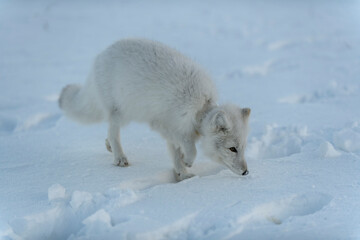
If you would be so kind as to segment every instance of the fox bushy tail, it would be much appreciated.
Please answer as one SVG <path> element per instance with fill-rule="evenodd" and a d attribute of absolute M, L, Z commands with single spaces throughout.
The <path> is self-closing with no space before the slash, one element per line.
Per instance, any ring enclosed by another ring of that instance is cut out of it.
<path fill-rule="evenodd" d="M 68 85 L 63 88 L 59 100 L 59 106 L 64 112 L 66 116 L 81 123 L 87 124 L 100 122 L 104 120 L 104 114 L 101 107 L 99 102 L 94 84 L 89 80 L 84 86 L 73 84 Z"/>

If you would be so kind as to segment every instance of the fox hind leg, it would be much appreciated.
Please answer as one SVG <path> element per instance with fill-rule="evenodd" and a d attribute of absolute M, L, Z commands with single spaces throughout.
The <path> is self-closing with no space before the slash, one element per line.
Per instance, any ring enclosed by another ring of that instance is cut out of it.
<path fill-rule="evenodd" d="M 129 165 L 128 162 L 127 158 L 124 153 L 121 145 L 120 138 L 120 118 L 117 114 L 112 114 L 109 119 L 108 136 L 108 137 L 105 141 L 106 147 L 108 151 L 113 152 L 114 156 L 114 165 L 125 167 Z"/>

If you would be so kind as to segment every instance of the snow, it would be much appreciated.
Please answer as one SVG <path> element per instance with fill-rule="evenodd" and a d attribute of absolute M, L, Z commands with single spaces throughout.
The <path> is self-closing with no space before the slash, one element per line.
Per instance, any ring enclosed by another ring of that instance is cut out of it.
<path fill-rule="evenodd" d="M 333 145 L 329 142 L 325 141 L 326 142 L 321 143 L 320 147 L 319 145 L 320 153 L 321 155 L 327 158 L 335 157 L 339 157 L 341 154 L 340 152 L 335 149 Z"/>
<path fill-rule="evenodd" d="M 350 127 L 344 128 L 335 132 L 333 138 L 334 144 L 340 149 L 347 152 L 355 152 L 359 153 L 360 149 L 360 127 L 359 127 L 357 122 L 355 122 L 353 127 Z"/>
<path fill-rule="evenodd" d="M 61 200 L 65 198 L 66 196 L 66 189 L 62 186 L 59 184 L 53 184 L 48 190 L 48 198 L 49 202 L 52 202 L 57 200 Z"/>
<path fill-rule="evenodd" d="M 261 223 L 265 225 L 270 224 L 280 225 L 285 221 L 289 222 L 293 219 L 300 216 L 306 216 L 311 215 L 319 211 L 321 211 L 324 206 L 328 205 L 331 200 L 330 196 L 323 194 L 313 192 L 315 193 L 309 193 L 291 196 L 274 202 L 266 203 L 255 208 L 248 214 L 239 218 L 235 224 L 239 226 L 237 229 L 228 236 L 227 235 L 228 239 L 238 239 L 242 236 L 249 236 L 249 239 L 257 239 L 255 230 L 252 226 Z M 304 236 L 295 236 L 300 239 Z M 283 234 L 287 235 L 288 233 Z"/>
<path fill-rule="evenodd" d="M 307 131 L 307 127 L 293 127 L 295 126 L 280 127 L 275 124 L 273 125 L 266 125 L 266 131 L 259 140 L 255 137 L 248 142 L 250 142 L 248 152 L 249 157 L 256 159 L 279 158 L 289 156 L 296 153 L 300 153 L 305 140 L 308 134 Z"/>
<path fill-rule="evenodd" d="M 206 1 L 105 1 L 37 1 L 5 0 L 0 3 L 0 239 L 349 239 L 360 239 L 360 87 L 360 3 L 356 1 Z M 112 165 L 112 156 L 105 148 L 106 124 L 82 126 L 65 118 L 56 104 L 62 87 L 70 83 L 81 83 L 85 80 L 95 56 L 114 41 L 128 37 L 144 37 L 160 41 L 175 48 L 199 62 L 212 76 L 219 91 L 220 103 L 229 102 L 245 107 L 251 107 L 250 132 L 246 154 L 250 175 L 238 177 L 225 167 L 204 157 L 199 143 L 197 159 L 190 171 L 195 177 L 176 183 L 165 141 L 145 125 L 132 124 L 122 130 L 121 134 L 123 146 L 130 163 L 130 167 L 122 168 Z"/>
<path fill-rule="evenodd" d="M 111 228 L 111 218 L 109 214 L 103 209 L 100 209 L 92 215 L 87 218 L 83 221 L 84 227 L 81 231 L 85 231 L 85 235 L 91 236 L 95 236 L 99 233 L 106 231 Z"/>

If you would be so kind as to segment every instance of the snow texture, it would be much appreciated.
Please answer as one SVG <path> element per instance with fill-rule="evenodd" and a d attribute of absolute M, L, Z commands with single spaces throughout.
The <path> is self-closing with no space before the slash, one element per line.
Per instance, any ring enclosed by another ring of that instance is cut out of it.
<path fill-rule="evenodd" d="M 52 202 L 57 200 L 61 200 L 65 198 L 66 196 L 66 189 L 62 186 L 59 184 L 55 184 L 51 186 L 48 191 L 48 198 L 49 202 Z"/>
<path fill-rule="evenodd" d="M 305 140 L 308 134 L 307 131 L 307 127 L 280 127 L 275 124 L 266 126 L 266 132 L 258 139 L 254 137 L 250 142 L 248 151 L 248 155 L 253 158 L 261 159 L 274 158 L 279 158 L 289 156 L 296 153 L 300 153 Z"/>
<path fill-rule="evenodd" d="M 135 239 L 360 239 L 360 67 L 360 1 L 249 1 L 92 1 L 44 1 L 2 0 L 0 6 L 0 239 Z M 160 41 L 191 57 L 206 69 L 212 77 L 219 91 L 220 103 L 229 102 L 252 109 L 246 157 L 250 174 L 246 176 L 237 176 L 225 167 L 206 158 L 198 145 L 198 155 L 193 167 L 189 171 L 197 176 L 178 183 L 175 181 L 170 158 L 163 139 L 145 125 L 131 124 L 121 131 L 122 144 L 131 166 L 123 168 L 112 165 L 112 156 L 105 148 L 106 124 L 82 126 L 65 118 L 57 105 L 60 90 L 67 84 L 84 82 L 96 55 L 116 40 L 129 37 L 142 37 Z"/>

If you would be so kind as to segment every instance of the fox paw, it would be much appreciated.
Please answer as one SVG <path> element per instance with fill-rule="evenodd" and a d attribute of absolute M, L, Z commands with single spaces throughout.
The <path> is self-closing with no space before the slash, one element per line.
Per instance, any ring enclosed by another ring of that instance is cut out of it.
<path fill-rule="evenodd" d="M 192 161 L 191 163 L 184 161 L 185 166 L 189 168 L 192 167 L 192 163 L 193 165 Z"/>
<path fill-rule="evenodd" d="M 189 168 L 192 167 L 193 163 L 194 163 L 194 159 L 184 158 L 182 160 L 185 166 Z"/>
<path fill-rule="evenodd" d="M 105 139 L 105 143 L 106 147 L 109 152 L 112 152 L 111 146 L 109 141 L 107 140 L 109 139 Z"/>
<path fill-rule="evenodd" d="M 126 157 L 117 157 L 119 158 L 115 158 L 114 161 L 114 165 L 122 167 L 127 167 L 129 165 L 128 161 Z"/>
<path fill-rule="evenodd" d="M 176 173 L 175 171 L 175 177 L 178 182 L 179 182 L 186 179 L 191 178 L 195 176 L 195 174 L 189 173 Z"/>

